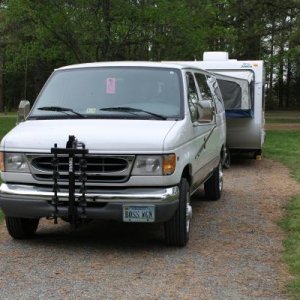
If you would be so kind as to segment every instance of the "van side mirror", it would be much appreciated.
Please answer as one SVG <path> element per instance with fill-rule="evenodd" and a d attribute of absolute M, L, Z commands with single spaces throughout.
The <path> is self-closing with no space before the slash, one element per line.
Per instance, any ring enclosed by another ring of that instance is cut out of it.
<path fill-rule="evenodd" d="M 30 102 L 27 100 L 21 100 L 18 107 L 17 119 L 17 123 L 19 123 L 25 121 L 25 120 L 28 115 L 30 111 Z"/>
<path fill-rule="evenodd" d="M 197 109 L 198 107 L 198 122 L 201 123 L 209 123 L 213 121 L 214 117 L 214 109 L 213 102 L 210 100 L 203 100 L 198 104 Z"/>

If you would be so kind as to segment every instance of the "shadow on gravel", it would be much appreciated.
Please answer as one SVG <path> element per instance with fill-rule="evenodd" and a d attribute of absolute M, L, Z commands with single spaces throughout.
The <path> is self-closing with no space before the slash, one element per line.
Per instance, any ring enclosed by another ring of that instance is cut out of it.
<path fill-rule="evenodd" d="M 152 248 L 165 247 L 163 232 L 163 226 L 160 224 L 132 224 L 101 220 L 97 220 L 81 226 L 75 230 L 71 229 L 70 225 L 60 220 L 58 225 L 51 224 L 51 221 L 46 221 L 40 226 L 34 239 L 21 242 L 36 246 L 47 247 L 48 250 L 53 249 L 54 251 L 72 249 L 89 249 L 93 251 L 114 249 L 115 250 L 122 249 L 123 250 L 130 249 L 130 251 L 137 251 Z"/>
<path fill-rule="evenodd" d="M 231 156 L 231 165 L 230 169 L 236 167 L 234 166 L 243 167 L 250 167 L 252 168 L 255 164 L 259 163 L 259 160 L 254 159 L 252 155 L 246 154 L 236 154 Z"/>

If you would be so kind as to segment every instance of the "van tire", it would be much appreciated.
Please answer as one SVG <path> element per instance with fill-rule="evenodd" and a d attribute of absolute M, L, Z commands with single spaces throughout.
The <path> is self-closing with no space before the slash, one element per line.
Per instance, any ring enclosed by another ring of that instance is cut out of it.
<path fill-rule="evenodd" d="M 188 182 L 186 178 L 182 178 L 179 187 L 179 203 L 177 208 L 172 218 L 164 223 L 165 239 L 167 245 L 174 246 L 181 246 L 181 247 L 186 245 L 189 239 L 190 226 L 190 222 L 192 217 L 192 209 L 190 205 L 190 187 Z"/>
<path fill-rule="evenodd" d="M 5 218 L 7 230 L 11 237 L 15 239 L 23 239 L 32 238 L 34 235 L 37 229 L 39 223 L 39 219 L 30 219 L 24 218 L 10 217 L 6 216 Z"/>
<path fill-rule="evenodd" d="M 222 194 L 223 188 L 223 167 L 221 161 L 218 166 L 214 170 L 212 176 L 204 183 L 204 187 L 205 195 L 208 200 L 214 201 L 219 200 Z"/>

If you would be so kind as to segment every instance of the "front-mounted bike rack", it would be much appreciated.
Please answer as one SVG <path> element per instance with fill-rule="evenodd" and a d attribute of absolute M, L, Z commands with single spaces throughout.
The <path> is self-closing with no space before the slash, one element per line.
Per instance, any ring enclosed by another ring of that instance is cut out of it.
<path fill-rule="evenodd" d="M 68 157 L 68 179 L 66 183 L 68 184 L 68 193 L 69 197 L 68 206 L 68 220 L 73 228 L 77 227 L 80 221 L 86 219 L 86 213 L 85 209 L 87 205 L 86 196 L 86 188 L 87 174 L 86 176 L 87 164 L 86 155 L 88 151 L 85 147 L 84 143 L 78 141 L 75 137 L 70 135 L 67 143 L 66 144 L 66 148 L 58 148 L 56 143 L 50 152 L 54 155 L 52 160 L 53 174 L 53 195 L 51 203 L 54 207 L 54 211 L 52 216 L 56 225 L 59 214 L 59 208 L 64 202 L 59 200 L 59 194 L 60 190 L 59 181 L 61 174 L 62 158 Z M 80 184 L 78 196 L 76 201 L 76 181 Z M 82 208 L 79 213 L 78 207 Z"/>

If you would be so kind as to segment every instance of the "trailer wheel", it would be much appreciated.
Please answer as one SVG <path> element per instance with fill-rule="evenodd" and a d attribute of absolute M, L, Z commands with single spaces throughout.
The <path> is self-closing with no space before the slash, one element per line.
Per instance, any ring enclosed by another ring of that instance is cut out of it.
<path fill-rule="evenodd" d="M 229 151 L 228 151 L 225 158 L 223 165 L 224 170 L 225 169 L 229 169 L 231 165 L 231 157 Z"/>
<path fill-rule="evenodd" d="M 205 194 L 208 200 L 210 200 L 215 201 L 220 199 L 223 189 L 223 167 L 221 161 L 218 166 L 214 170 L 212 175 L 204 184 L 204 188 Z"/>
<path fill-rule="evenodd" d="M 254 152 L 254 157 L 253 158 L 257 160 L 261 160 L 262 158 L 262 150 L 261 149 Z"/>
<path fill-rule="evenodd" d="M 10 217 L 6 216 L 5 218 L 7 230 L 11 237 L 15 239 L 21 239 L 32 238 L 34 235 L 37 229 L 39 221 L 39 219 L 30 219 L 24 218 Z"/>
<path fill-rule="evenodd" d="M 181 182 L 179 186 L 180 191 L 179 200 L 179 205 L 172 218 L 164 223 L 165 239 L 167 244 L 173 246 L 185 246 L 189 239 L 190 226 L 190 222 L 192 217 L 192 208 L 190 204 L 190 189 L 189 184 L 186 178 L 182 178 Z"/>

